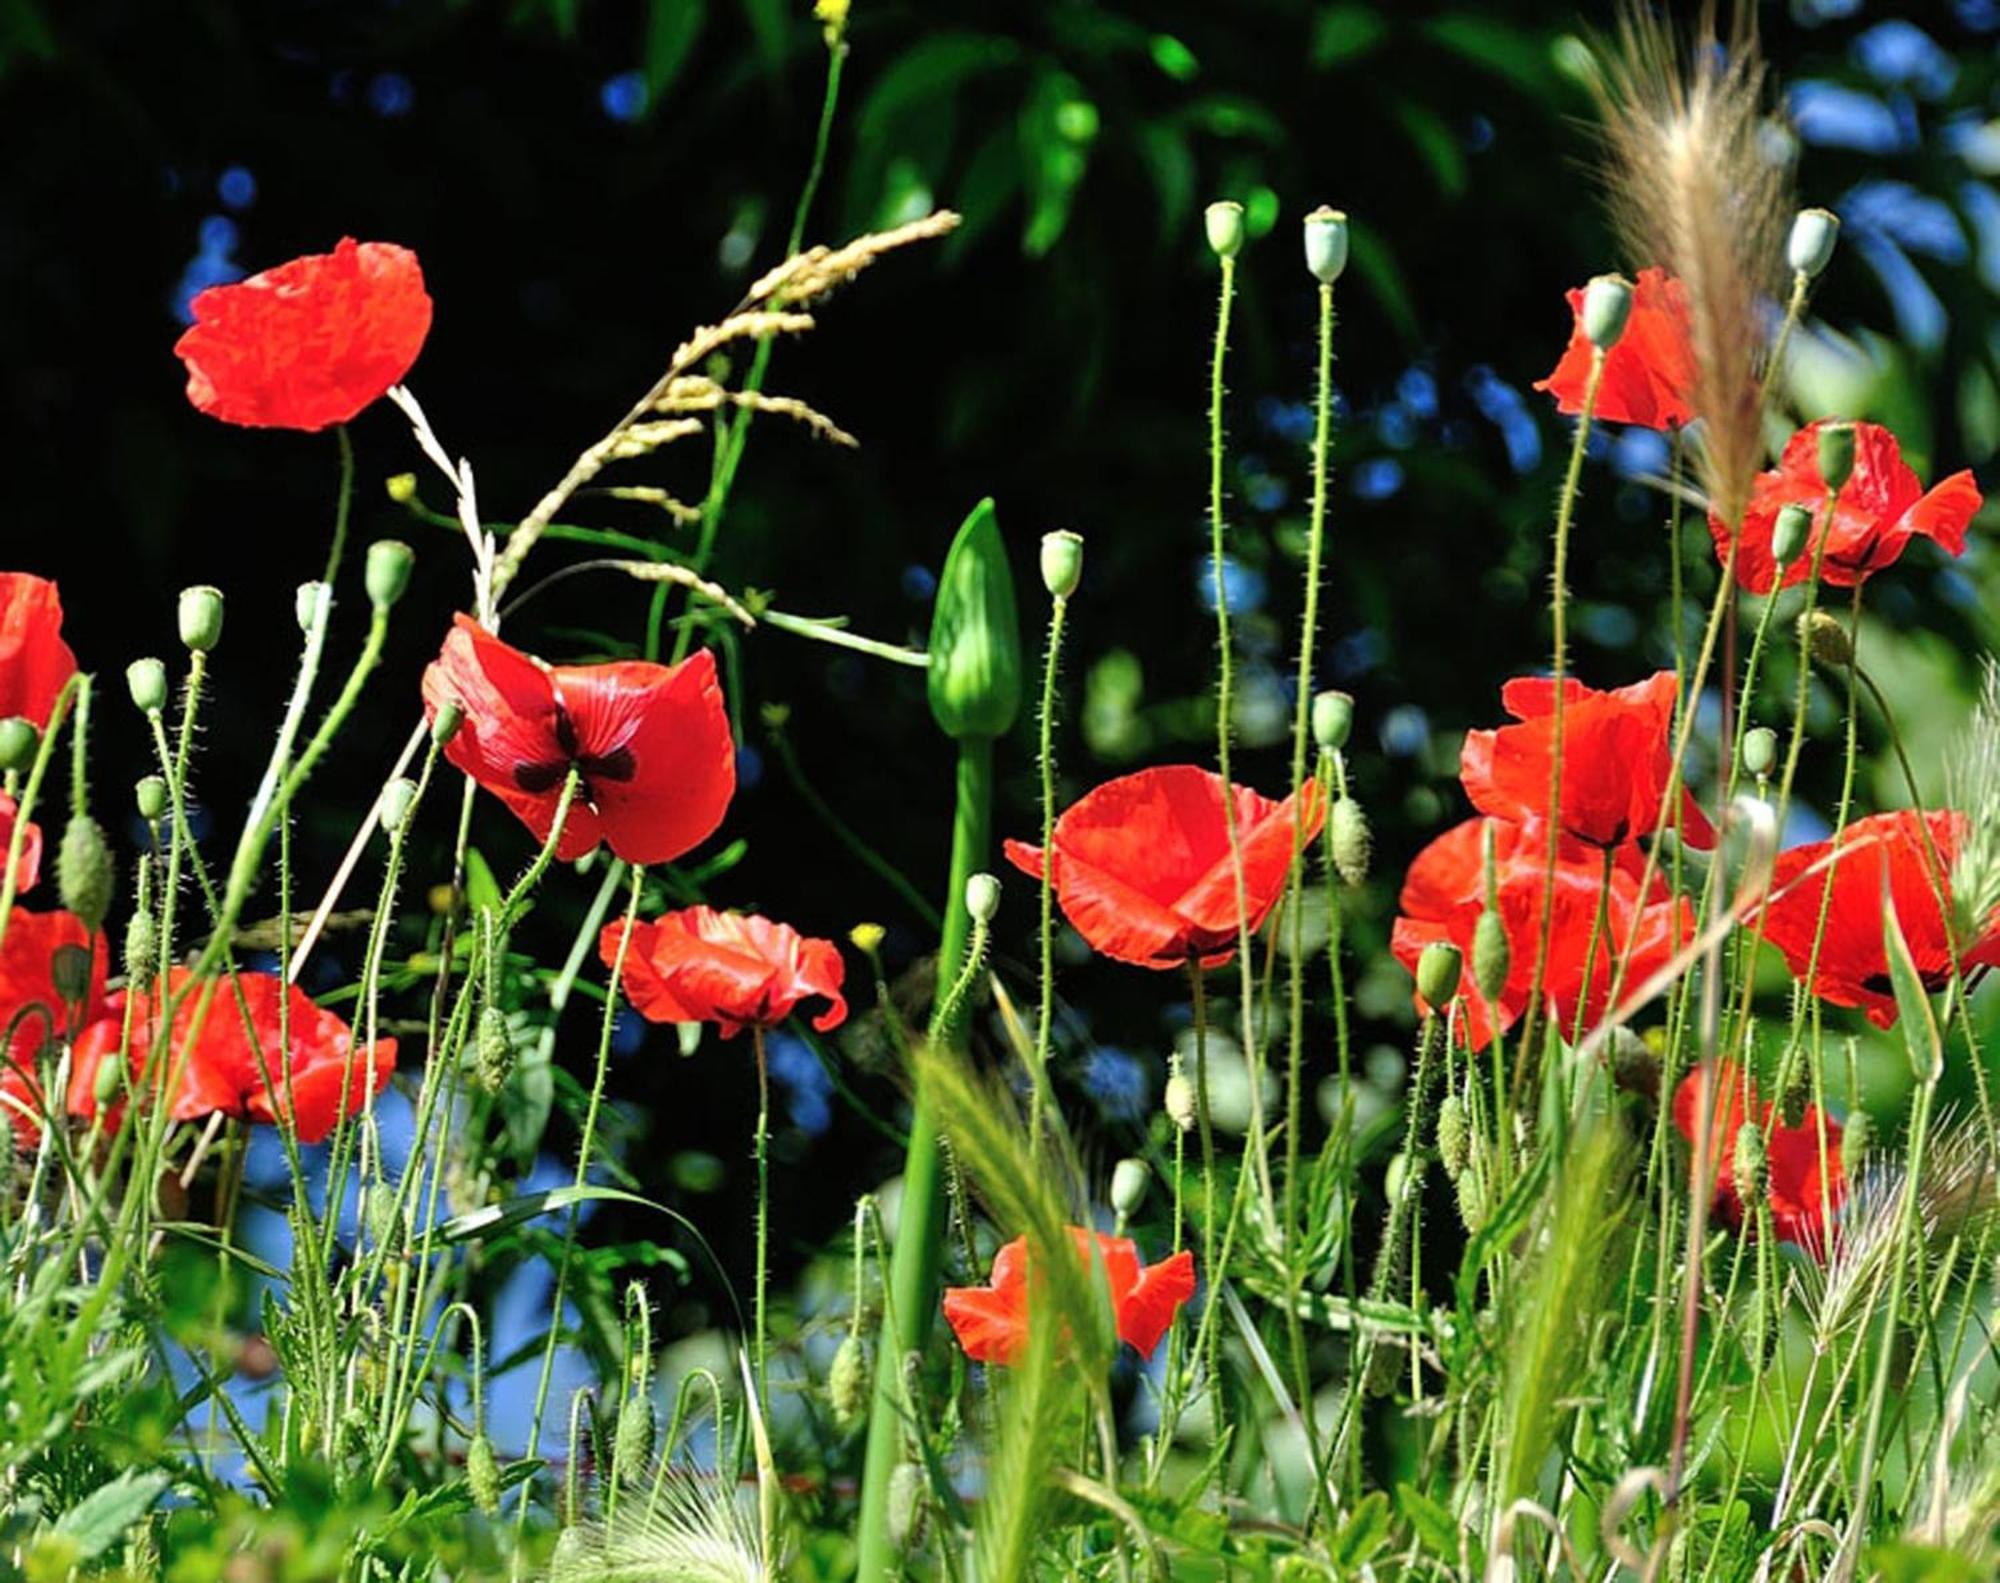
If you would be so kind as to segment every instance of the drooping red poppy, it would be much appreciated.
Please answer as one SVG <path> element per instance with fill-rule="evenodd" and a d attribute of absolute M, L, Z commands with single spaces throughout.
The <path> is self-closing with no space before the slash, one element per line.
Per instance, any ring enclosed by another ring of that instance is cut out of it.
<path fill-rule="evenodd" d="M 1838 839 L 1795 847 L 1777 856 L 1761 934 L 1779 948 L 1794 976 L 1802 980 L 1812 967 L 1811 993 L 1833 1004 L 1861 1008 L 1875 1025 L 1887 1028 L 1897 1020 L 1884 936 L 1884 888 L 1924 985 L 1935 992 L 1951 981 L 1951 952 L 1939 891 L 1948 907 L 1951 902 L 1949 870 L 1968 823 L 1964 814 L 1937 810 L 1925 816 L 1940 867 L 1935 875 L 1918 813 L 1907 809 L 1863 818 L 1848 825 Z M 1975 936 L 1959 941 L 1964 967 L 2000 964 L 2000 919 L 1986 919 Z M 1811 961 L 1823 901 L 1831 891 L 1816 968 Z M 1837 849 L 1841 855 L 1832 867 L 1808 874 Z"/>
<path fill-rule="evenodd" d="M 1196 1290 L 1193 1256 L 1186 1249 L 1157 1264 L 1143 1266 L 1133 1241 L 1071 1226 L 1077 1256 L 1087 1270 L 1100 1260 L 1119 1338 L 1150 1359 L 1179 1309 Z M 943 1298 L 943 1311 L 967 1357 L 976 1362 L 1007 1365 L 1016 1361 L 1027 1344 L 1030 1324 L 1030 1262 L 1027 1238 L 1016 1238 L 997 1251 L 986 1287 L 947 1288 Z"/>
<path fill-rule="evenodd" d="M 1829 531 L 1824 524 L 1826 487 L 1818 466 L 1819 434 L 1825 423 L 1815 423 L 1798 430 L 1787 443 L 1778 468 L 1758 475 L 1746 511 L 1736 558 L 1735 580 L 1752 593 L 1769 594 L 1778 581 L 1771 546 L 1777 517 L 1786 504 L 1803 504 L 1814 514 L 1807 547 L 1785 568 L 1784 587 L 1809 578 L 1816 553 L 1820 555 L 1821 581 L 1830 586 L 1851 587 L 1897 561 L 1913 537 L 1931 538 L 1953 557 L 1963 553 L 1969 523 L 1983 503 L 1971 471 L 1957 471 L 1927 491 L 1902 457 L 1896 436 L 1878 424 L 1856 423 L 1854 468 L 1838 497 Z M 1711 512 L 1709 524 L 1719 563 L 1729 551 L 1730 526 Z"/>
<path fill-rule="evenodd" d="M 1642 901 L 1639 882 L 1644 863 L 1630 847 L 1613 853 L 1607 874 L 1606 854 L 1566 840 L 1559 850 L 1551 907 L 1548 958 L 1543 976 L 1546 1010 L 1566 1037 L 1580 1024 L 1587 1032 L 1604 1013 L 1618 959 L 1627 957 L 1621 990 L 1634 989 L 1667 962 L 1693 933 L 1687 902 L 1673 898 L 1658 878 Z M 1532 995 L 1547 876 L 1546 824 L 1493 821 L 1499 911 L 1510 946 L 1508 976 L 1496 1007 L 1490 1008 L 1466 978 L 1461 991 L 1467 1037 L 1476 1047 L 1509 1028 L 1524 1014 Z M 1415 859 L 1406 876 L 1392 935 L 1392 951 L 1412 974 L 1423 947 L 1435 941 L 1451 941 L 1471 959 L 1476 924 L 1484 905 L 1483 837 L 1488 820 L 1467 820 L 1430 843 Z M 1599 925 L 1601 906 L 1609 929 Z"/>
<path fill-rule="evenodd" d="M 836 946 L 828 940 L 804 937 L 790 926 L 755 915 L 718 912 L 703 905 L 634 923 L 631 942 L 625 952 L 622 982 L 626 995 L 643 1016 L 654 1022 L 716 1022 L 727 1039 L 747 1026 L 767 1028 L 780 1024 L 805 1000 L 816 997 L 826 1003 L 811 1025 L 821 1033 L 844 1022 L 848 1008 L 842 993 L 845 966 Z M 617 961 L 624 924 L 608 924 L 600 934 L 600 955 L 607 968 Z"/>
<path fill-rule="evenodd" d="M 1652 834 L 1657 827 L 1673 766 L 1671 741 L 1676 695 L 1675 675 L 1663 670 L 1644 682 L 1602 693 L 1572 678 L 1564 679 L 1563 762 L 1558 817 L 1565 836 L 1604 850 Z M 1462 748 L 1461 779 L 1474 806 L 1495 817 L 1517 821 L 1547 818 L 1554 738 L 1555 689 L 1551 678 L 1529 677 L 1509 680 L 1502 689 L 1502 704 L 1519 724 L 1468 732 Z M 1681 838 L 1704 849 L 1713 843 L 1713 830 L 1689 793 L 1682 791 Z"/>
<path fill-rule="evenodd" d="M 404 378 L 423 346 L 433 314 L 416 254 L 399 245 L 342 238 L 332 253 L 298 258 L 234 284 L 211 287 L 195 296 L 190 308 L 195 321 L 173 348 L 188 369 L 187 394 L 194 407 L 228 423 L 313 432 L 348 421 Z"/>
<path fill-rule="evenodd" d="M 30 820 L 25 826 L 20 855 L 15 872 L 16 891 L 23 892 L 32 889 L 39 879 L 42 845 L 42 834 L 39 826 Z M 0 794 L 0 868 L 4 868 L 4 854 L 10 847 L 18 820 L 18 807 L 13 798 Z"/>
<path fill-rule="evenodd" d="M 44 1113 L 39 1078 L 44 1050 L 100 1016 L 104 1011 L 108 948 L 104 935 L 93 935 L 74 914 L 64 911 L 41 913 L 15 907 L 0 945 L 0 1038 L 4 1038 L 4 1053 L 0 1055 L 0 1103 L 23 1146 L 32 1146 L 40 1135 L 40 1116 Z M 81 1002 L 67 1006 L 56 986 L 56 954 L 67 947 L 90 952 L 89 974 Z"/>
<path fill-rule="evenodd" d="M 1714 1168 L 1716 1209 L 1731 1227 L 1741 1228 L 1747 1217 L 1735 1180 L 1735 1142 L 1744 1124 L 1752 1121 L 1765 1131 L 1769 1199 L 1776 1235 L 1821 1256 L 1824 1252 L 1827 1215 L 1840 1209 L 1846 1188 L 1841 1151 L 1842 1124 L 1808 1103 L 1798 1126 L 1790 1128 L 1774 1118 L 1774 1105 L 1759 1102 L 1754 1082 L 1734 1062 L 1724 1059 L 1707 1068 L 1717 1091 L 1710 1101 L 1712 1118 L 1710 1152 Z M 1672 1100 L 1676 1128 L 1691 1144 L 1696 1140 L 1703 1101 L 1701 1069 L 1683 1077 Z"/>
<path fill-rule="evenodd" d="M 1101 784 L 1065 811 L 1053 824 L 1053 890 L 1065 916 L 1093 948 L 1114 960 L 1157 969 L 1182 967 L 1193 957 L 1212 967 L 1230 958 L 1239 937 L 1236 880 L 1220 776 L 1193 765 L 1176 765 L 1142 771 Z M 1294 797 L 1276 803 L 1242 786 L 1232 788 L 1249 929 L 1258 928 L 1284 891 L 1302 798 L 1307 842 L 1317 835 L 1325 812 L 1317 783 L 1308 781 Z M 1043 849 L 1010 839 L 1003 850 L 1011 863 L 1038 880 L 1043 873 Z"/>
<path fill-rule="evenodd" d="M 447 704 L 459 705 L 465 720 L 444 751 L 448 760 L 506 803 L 540 840 L 548 838 L 567 773 L 574 767 L 581 777 L 555 855 L 566 862 L 581 857 L 602 842 L 628 863 L 648 865 L 677 859 L 717 830 L 736 787 L 734 745 L 712 653 L 702 649 L 674 667 L 634 661 L 582 666 L 549 666 L 511 647 L 462 614 L 422 681 L 428 719 Z"/>
<path fill-rule="evenodd" d="M 77 670 L 76 658 L 61 636 L 63 613 L 56 583 L 28 573 L 0 572 L 0 719 L 22 717 L 42 728 L 46 727 L 62 689 Z"/>
<path fill-rule="evenodd" d="M 1688 426 L 1698 415 L 1692 406 L 1697 370 L 1687 292 L 1682 282 L 1656 266 L 1638 271 L 1626 329 L 1606 356 L 1594 415 L 1599 420 L 1658 429 Z M 1594 350 L 1581 325 L 1585 290 L 1579 287 L 1566 293 L 1573 318 L 1572 335 L 1556 368 L 1533 388 L 1552 392 L 1563 415 L 1580 414 Z"/>

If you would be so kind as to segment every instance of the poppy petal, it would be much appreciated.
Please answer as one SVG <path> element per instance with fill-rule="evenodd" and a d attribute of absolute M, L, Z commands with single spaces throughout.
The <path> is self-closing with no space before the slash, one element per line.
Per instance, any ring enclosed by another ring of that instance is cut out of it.
<path fill-rule="evenodd" d="M 1192 1253 L 1184 1249 L 1164 1261 L 1145 1268 L 1118 1309 L 1118 1330 L 1121 1337 L 1144 1357 L 1150 1359 L 1174 1320 L 1179 1308 L 1193 1296 L 1196 1284 Z"/>

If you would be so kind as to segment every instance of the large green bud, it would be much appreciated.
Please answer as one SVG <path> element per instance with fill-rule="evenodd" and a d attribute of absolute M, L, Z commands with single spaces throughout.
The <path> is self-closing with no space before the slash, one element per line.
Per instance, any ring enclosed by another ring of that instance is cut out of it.
<path fill-rule="evenodd" d="M 998 738 L 1015 722 L 1021 701 L 1023 665 L 1013 581 L 991 498 L 981 501 L 963 523 L 952 544 L 939 581 L 929 645 L 928 692 L 933 715 L 944 732 L 955 739 Z"/>

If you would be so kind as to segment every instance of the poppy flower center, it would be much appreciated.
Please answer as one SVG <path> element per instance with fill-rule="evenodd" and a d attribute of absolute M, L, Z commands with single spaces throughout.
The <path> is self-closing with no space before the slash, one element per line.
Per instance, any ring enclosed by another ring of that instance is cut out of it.
<path fill-rule="evenodd" d="M 580 754 L 574 723 L 559 701 L 556 706 L 554 730 L 564 757 L 546 762 L 517 764 L 513 771 L 513 779 L 520 790 L 539 795 L 555 789 L 573 766 L 579 774 L 578 793 L 586 803 L 595 803 L 593 782 L 626 782 L 633 778 L 636 768 L 635 758 L 629 746 L 621 746 L 606 754 Z"/>

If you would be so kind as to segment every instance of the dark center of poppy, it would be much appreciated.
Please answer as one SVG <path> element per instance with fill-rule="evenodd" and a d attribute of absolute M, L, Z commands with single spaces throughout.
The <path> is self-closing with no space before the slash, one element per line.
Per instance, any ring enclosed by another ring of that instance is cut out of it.
<path fill-rule="evenodd" d="M 512 777 L 521 790 L 537 795 L 544 794 L 557 788 L 573 765 L 579 773 L 578 794 L 587 803 L 595 803 L 594 782 L 624 782 L 632 779 L 636 770 L 635 758 L 629 746 L 622 746 L 607 754 L 597 755 L 578 754 L 579 745 L 574 723 L 559 702 L 556 707 L 554 727 L 557 742 L 564 756 L 555 760 L 517 764 Z"/>

